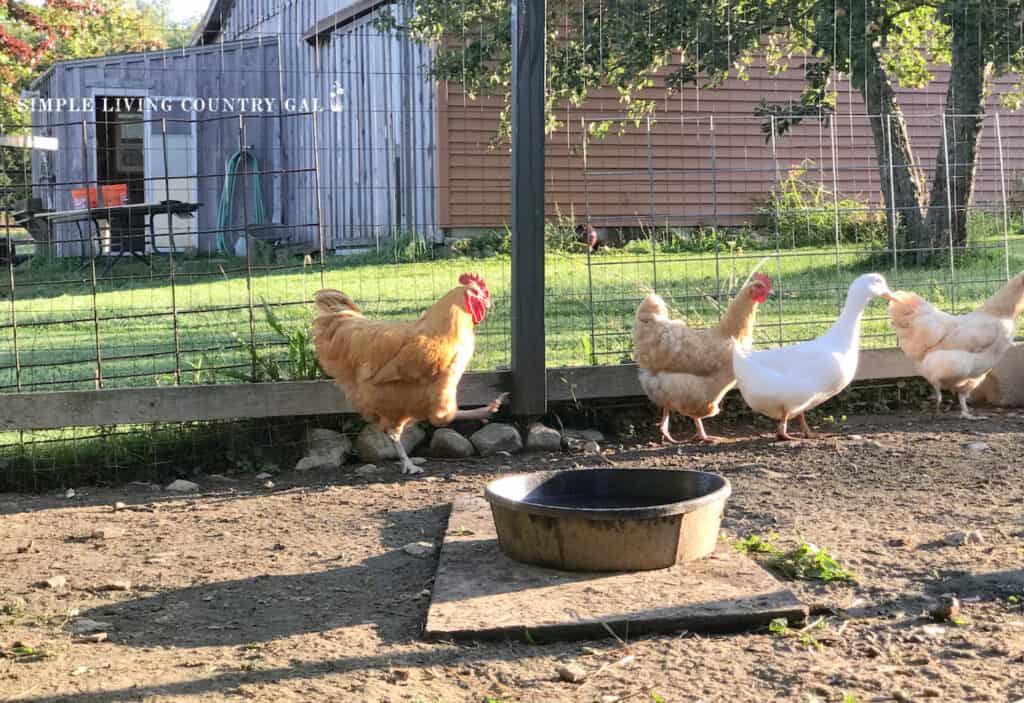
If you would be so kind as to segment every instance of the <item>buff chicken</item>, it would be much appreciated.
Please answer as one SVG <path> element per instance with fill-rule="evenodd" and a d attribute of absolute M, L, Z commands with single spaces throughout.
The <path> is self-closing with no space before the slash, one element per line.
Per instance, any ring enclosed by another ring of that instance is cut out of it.
<path fill-rule="evenodd" d="M 486 406 L 472 410 L 459 410 L 457 403 L 457 386 L 474 352 L 475 328 L 485 317 L 491 306 L 491 297 L 485 281 L 479 275 L 468 273 L 459 277 L 459 284 L 428 309 L 416 321 L 385 321 L 368 319 L 349 296 L 337 290 L 320 290 L 315 296 L 314 342 L 320 364 L 343 391 L 354 409 L 370 422 L 375 422 L 394 444 L 403 473 L 415 474 L 423 471 L 409 459 L 400 439 L 404 428 L 410 422 L 426 420 L 435 426 L 444 426 L 456 420 L 486 420 L 501 407 L 505 393 Z"/>
<path fill-rule="evenodd" d="M 702 419 L 716 415 L 722 398 L 735 384 L 732 357 L 733 347 L 737 341 L 748 341 L 752 336 L 757 307 L 766 300 L 771 291 L 771 281 L 764 274 L 754 274 L 734 298 L 716 326 L 706 329 L 692 329 L 683 320 L 672 319 L 662 298 L 654 293 L 648 295 L 637 310 L 634 327 L 634 355 L 639 368 L 639 379 L 646 394 L 661 410 L 660 431 L 663 438 L 671 443 L 679 443 L 669 432 L 670 413 L 676 412 L 692 419 L 696 430 L 693 440 L 702 443 L 715 441 L 705 431 Z"/>

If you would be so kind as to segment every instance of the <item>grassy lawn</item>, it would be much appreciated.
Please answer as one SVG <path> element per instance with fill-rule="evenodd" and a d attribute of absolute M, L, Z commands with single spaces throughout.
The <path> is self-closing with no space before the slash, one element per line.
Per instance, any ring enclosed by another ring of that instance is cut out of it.
<path fill-rule="evenodd" d="M 78 260 L 43 266 L 24 264 L 16 269 L 14 299 L 22 385 L 27 391 L 95 388 L 97 345 L 105 388 L 149 386 L 191 383 L 229 382 L 249 372 L 250 296 L 257 303 L 251 321 L 260 352 L 285 360 L 287 348 L 269 326 L 258 302 L 265 299 L 289 328 L 307 325 L 311 314 L 307 300 L 321 285 L 340 288 L 352 295 L 370 316 L 410 320 L 453 286 L 460 272 L 475 271 L 486 277 L 496 305 L 478 331 L 475 371 L 509 364 L 510 260 L 500 255 L 484 259 L 460 258 L 401 263 L 373 263 L 350 257 L 330 257 L 321 273 L 319 264 L 258 268 L 249 279 L 242 261 L 230 259 L 179 259 L 175 284 L 172 289 L 167 259 L 156 260 L 152 268 L 137 261 L 122 261 L 97 283 L 95 317 L 90 269 L 77 270 Z M 546 263 L 547 352 L 549 365 L 615 364 L 629 357 L 632 315 L 645 290 L 655 287 L 694 327 L 713 323 L 717 317 L 715 299 L 724 303 L 763 257 L 770 257 L 760 269 L 772 278 L 776 293 L 759 313 L 758 344 L 771 345 L 811 338 L 827 328 L 838 313 L 847 286 L 857 274 L 877 269 L 888 277 L 893 288 L 914 289 L 946 309 L 965 310 L 985 300 L 1004 280 L 1006 264 L 1001 226 L 972 235 L 972 248 L 957 255 L 952 271 L 948 257 L 929 268 L 894 267 L 891 255 L 855 248 L 804 248 L 675 254 L 652 254 L 641 242 L 593 255 L 589 263 L 586 254 L 548 253 Z M 5 271 L 0 308 L 0 385 L 6 393 L 15 390 L 16 381 L 10 288 Z M 892 346 L 881 302 L 870 306 L 864 329 L 864 348 Z M 1024 269 L 1024 239 L 1009 240 L 1009 271 Z M 175 323 L 181 363 L 175 361 Z"/>

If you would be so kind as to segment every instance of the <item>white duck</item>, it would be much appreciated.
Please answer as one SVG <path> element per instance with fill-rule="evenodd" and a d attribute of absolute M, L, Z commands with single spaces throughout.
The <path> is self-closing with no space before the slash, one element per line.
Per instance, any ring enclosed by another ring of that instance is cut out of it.
<path fill-rule="evenodd" d="M 858 365 L 861 318 L 866 306 L 875 297 L 893 298 L 884 276 L 876 273 L 861 275 L 850 286 L 842 312 L 832 328 L 819 338 L 791 346 L 755 352 L 738 344 L 733 347 L 733 364 L 737 385 L 744 399 L 753 410 L 779 421 L 776 435 L 779 440 L 795 439 L 787 433 L 787 421 L 798 416 L 805 439 L 812 436 L 803 414 L 841 392 L 853 379 Z"/>

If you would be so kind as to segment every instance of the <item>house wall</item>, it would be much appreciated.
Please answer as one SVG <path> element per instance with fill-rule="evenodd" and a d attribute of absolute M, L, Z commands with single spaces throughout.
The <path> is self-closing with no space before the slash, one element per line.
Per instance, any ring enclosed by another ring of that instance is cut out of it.
<path fill-rule="evenodd" d="M 831 126 L 811 119 L 776 141 L 775 154 L 753 111 L 761 101 L 782 102 L 798 99 L 804 81 L 798 68 L 772 77 L 762 62 L 754 62 L 748 80 L 730 79 L 717 89 L 687 88 L 667 99 L 660 75 L 644 95 L 657 102 L 656 120 L 651 128 L 630 126 L 601 140 L 584 140 L 584 126 L 593 120 L 624 117 L 625 111 L 612 90 L 598 90 L 579 108 L 559 112 L 564 126 L 549 137 L 546 160 L 546 209 L 548 216 L 566 215 L 581 218 L 588 212 L 594 224 L 611 226 L 720 224 L 737 225 L 754 220 L 776 181 L 810 159 L 805 177 L 847 195 L 880 201 L 879 173 L 869 124 L 859 93 L 840 80 L 837 115 Z M 440 224 L 454 230 L 502 227 L 508 222 L 510 202 L 508 144 L 491 145 L 498 133 L 499 99 L 468 99 L 457 84 L 439 88 Z M 974 202 L 980 206 L 1001 207 L 1000 166 L 994 112 L 999 110 L 1006 179 L 1024 166 L 1024 115 L 998 107 L 998 97 L 1013 81 L 1000 80 L 988 102 Z M 941 112 L 946 92 L 946 71 L 936 70 L 936 80 L 925 90 L 898 90 L 916 157 L 930 178 L 942 133 Z"/>
<path fill-rule="evenodd" d="M 80 100 L 101 94 L 188 97 L 278 95 L 276 45 L 272 39 L 224 44 L 196 49 L 113 56 L 58 64 L 36 87 L 41 98 L 59 97 Z M 239 148 L 239 141 L 256 146 L 255 153 L 265 171 L 270 169 L 277 159 L 280 128 L 277 118 L 246 115 L 244 137 L 240 137 L 238 115 L 205 112 L 197 114 L 197 198 L 203 205 L 198 214 L 199 245 L 201 250 L 211 250 L 216 236 L 217 212 L 223 181 L 225 160 Z M 51 210 L 72 210 L 71 190 L 94 178 L 96 151 L 95 113 L 91 112 L 35 112 L 32 117 L 34 134 L 57 137 L 61 148 L 50 155 L 37 155 L 32 166 L 35 191 Z M 58 256 L 71 256 L 80 254 L 79 233 L 74 224 L 55 227 Z M 264 178 L 261 190 L 269 211 L 273 202 L 274 179 Z M 234 226 L 244 224 L 244 215 L 236 205 Z"/>

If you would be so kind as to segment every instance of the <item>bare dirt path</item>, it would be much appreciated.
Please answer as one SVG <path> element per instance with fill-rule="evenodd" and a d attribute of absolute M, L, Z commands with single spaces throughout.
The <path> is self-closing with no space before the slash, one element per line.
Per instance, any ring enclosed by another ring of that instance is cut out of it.
<path fill-rule="evenodd" d="M 107 701 L 537 701 L 843 701 L 920 700 L 1016 702 L 1024 697 L 1024 417 L 1001 413 L 986 423 L 911 416 L 852 418 L 840 435 L 787 446 L 751 438 L 749 427 L 732 427 L 724 444 L 700 448 L 607 442 L 605 457 L 619 465 L 698 468 L 723 472 L 734 484 L 724 526 L 733 535 L 777 533 L 781 544 L 803 539 L 825 548 L 858 575 L 855 586 L 797 581 L 791 586 L 818 614 L 819 626 L 804 633 L 699 636 L 683 633 L 632 640 L 625 649 L 613 640 L 542 645 L 512 642 L 466 645 L 419 641 L 437 556 L 412 557 L 401 548 L 411 542 L 441 542 L 450 499 L 463 492 L 480 493 L 487 479 L 506 471 L 607 464 L 591 456 L 560 454 L 428 463 L 426 476 L 408 480 L 393 473 L 372 481 L 349 474 L 283 474 L 272 489 L 244 475 L 231 480 L 199 479 L 203 493 L 179 498 L 144 488 L 79 490 L 75 498 L 0 494 L 0 700 L 92 702 Z M 922 616 L 938 595 L 955 591 L 964 603 L 960 624 L 934 624 Z M 61 628 L 84 618 L 96 620 L 109 639 L 88 643 Z M 582 684 L 561 682 L 555 670 L 570 660 L 592 673 L 613 664 Z M 67 585 L 53 589 L 36 584 L 63 575 Z"/>

